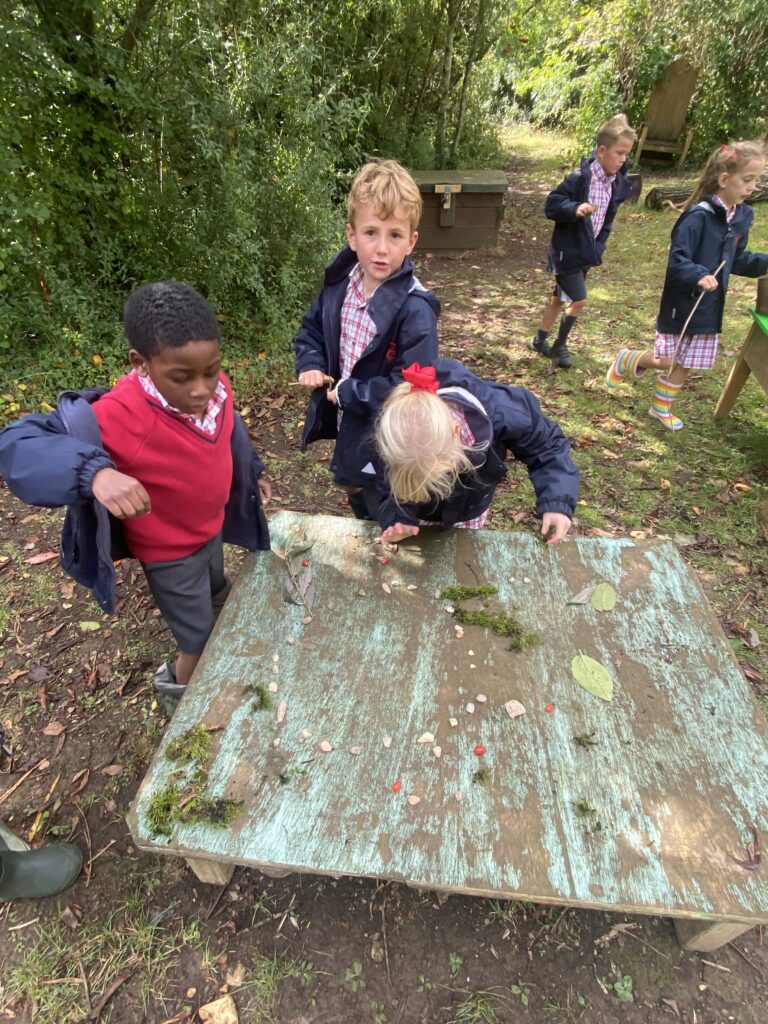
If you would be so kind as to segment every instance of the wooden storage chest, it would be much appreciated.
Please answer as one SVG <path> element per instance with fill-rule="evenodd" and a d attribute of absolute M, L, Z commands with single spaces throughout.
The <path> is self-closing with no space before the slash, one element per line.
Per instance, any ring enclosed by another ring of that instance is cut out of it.
<path fill-rule="evenodd" d="M 503 212 L 503 198 L 507 188 L 506 173 L 501 170 L 466 170 L 444 171 L 427 170 L 412 172 L 421 192 L 424 206 L 417 245 L 418 250 L 474 249 L 498 245 L 498 234 Z"/>

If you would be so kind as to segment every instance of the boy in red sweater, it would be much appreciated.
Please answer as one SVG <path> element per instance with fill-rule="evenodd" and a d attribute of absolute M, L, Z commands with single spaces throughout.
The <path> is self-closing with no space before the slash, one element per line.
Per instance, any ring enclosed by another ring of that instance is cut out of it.
<path fill-rule="evenodd" d="M 144 285 L 129 297 L 123 313 L 132 370 L 108 392 L 65 393 L 51 417 L 28 416 L 0 434 L 0 466 L 13 493 L 32 504 L 70 506 L 62 537 L 62 564 L 78 581 L 87 584 L 106 611 L 114 607 L 115 518 L 121 522 L 125 550 L 141 562 L 154 597 L 181 651 L 175 663 L 163 665 L 155 675 L 154 688 L 170 711 L 175 707 L 200 657 L 230 588 L 223 565 L 223 539 L 251 549 L 269 547 L 268 532 L 262 509 L 271 496 L 270 484 L 261 477 L 263 467 L 250 446 L 246 427 L 234 411 L 230 383 L 222 372 L 218 325 L 209 303 L 194 288 L 172 281 Z"/>

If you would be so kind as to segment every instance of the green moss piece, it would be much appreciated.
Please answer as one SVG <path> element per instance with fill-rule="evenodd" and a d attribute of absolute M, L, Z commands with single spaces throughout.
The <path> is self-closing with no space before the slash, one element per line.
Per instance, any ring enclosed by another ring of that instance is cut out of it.
<path fill-rule="evenodd" d="M 292 765 L 287 765 L 279 775 L 279 780 L 282 785 L 287 785 L 295 779 L 300 778 L 306 775 L 307 770 L 305 766 L 300 764 L 296 764 Z"/>
<path fill-rule="evenodd" d="M 583 799 L 571 801 L 574 812 L 578 818 L 590 818 L 597 813 L 595 808 L 591 807 L 587 800 Z"/>
<path fill-rule="evenodd" d="M 202 764 L 209 760 L 212 742 L 211 734 L 207 726 L 201 723 L 188 730 L 183 736 L 171 742 L 166 749 L 165 755 L 166 759 L 176 761 L 182 764 L 188 764 L 196 761 Z"/>
<path fill-rule="evenodd" d="M 474 772 L 472 778 L 474 783 L 482 785 L 486 785 L 491 777 L 491 770 L 486 766 L 482 766 Z"/>
<path fill-rule="evenodd" d="M 238 815 L 243 803 L 226 798 L 218 798 L 212 799 L 201 796 L 194 798 L 178 810 L 178 821 L 185 823 L 206 823 L 218 828 L 224 828 Z"/>
<path fill-rule="evenodd" d="M 536 633 L 527 633 L 518 621 L 504 613 L 492 613 L 485 611 L 471 611 L 461 608 L 457 608 L 454 613 L 454 617 L 460 622 L 467 625 L 475 625 L 490 629 L 498 635 L 510 638 L 509 650 L 520 651 L 538 642 L 539 638 Z"/>
<path fill-rule="evenodd" d="M 497 593 L 497 588 L 494 586 L 452 586 L 444 589 L 441 593 L 441 598 L 457 602 L 474 598 L 489 596 Z"/>
<path fill-rule="evenodd" d="M 164 789 L 154 794 L 147 812 L 147 824 L 153 835 L 170 836 L 177 818 L 181 796 L 181 790 L 170 782 Z"/>
<path fill-rule="evenodd" d="M 253 711 L 271 710 L 274 704 L 273 697 L 264 683 L 257 684 L 247 684 L 243 689 L 243 693 L 251 693 L 256 696 L 251 706 Z"/>
<path fill-rule="evenodd" d="M 573 739 L 581 748 L 589 748 L 598 745 L 598 741 L 594 739 L 597 732 L 593 731 L 591 732 L 585 732 L 579 735 L 574 735 Z"/>

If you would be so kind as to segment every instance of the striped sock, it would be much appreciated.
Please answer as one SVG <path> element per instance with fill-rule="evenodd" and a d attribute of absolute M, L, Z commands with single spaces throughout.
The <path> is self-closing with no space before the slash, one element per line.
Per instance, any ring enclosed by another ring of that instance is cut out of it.
<path fill-rule="evenodd" d="M 671 408 L 683 385 L 676 385 L 669 382 L 665 376 L 659 376 L 652 405 L 649 410 L 649 415 L 660 420 L 668 429 L 679 430 L 683 428 L 683 421 L 672 414 Z"/>
<path fill-rule="evenodd" d="M 617 354 L 606 374 L 605 381 L 608 388 L 616 388 L 628 378 L 633 380 L 644 373 L 644 368 L 638 368 L 639 359 L 643 354 L 643 350 L 630 350 L 622 347 Z"/>

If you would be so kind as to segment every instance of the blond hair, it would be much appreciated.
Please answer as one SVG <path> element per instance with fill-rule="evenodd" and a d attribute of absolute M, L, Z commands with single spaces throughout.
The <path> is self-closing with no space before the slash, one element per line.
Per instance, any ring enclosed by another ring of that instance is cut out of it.
<path fill-rule="evenodd" d="M 746 141 L 742 140 L 720 146 L 708 159 L 696 188 L 691 196 L 681 208 L 685 210 L 694 205 L 705 195 L 715 193 L 720 186 L 719 179 L 723 173 L 733 174 L 739 172 L 752 160 L 766 160 L 766 152 L 764 144 L 760 141 Z"/>
<path fill-rule="evenodd" d="M 375 427 L 375 440 L 388 472 L 391 494 L 397 502 L 422 503 L 446 499 L 452 494 L 462 473 L 474 472 L 474 467 L 466 451 L 484 450 L 485 444 L 468 449 L 463 446 L 449 406 L 440 396 L 427 390 L 415 388 L 407 382 L 397 386 L 386 399 Z"/>
<path fill-rule="evenodd" d="M 373 206 L 378 216 L 385 219 L 395 216 L 401 209 L 410 222 L 411 231 L 416 231 L 422 212 L 422 199 L 418 186 L 409 172 L 395 160 L 374 160 L 364 165 L 355 177 L 348 198 L 348 221 L 351 226 L 355 227 L 355 215 L 360 206 L 369 203 Z"/>
<path fill-rule="evenodd" d="M 596 147 L 603 146 L 610 149 L 617 144 L 623 138 L 634 144 L 637 138 L 637 133 L 630 126 L 624 114 L 618 114 L 606 121 L 599 129 L 596 136 Z"/>

